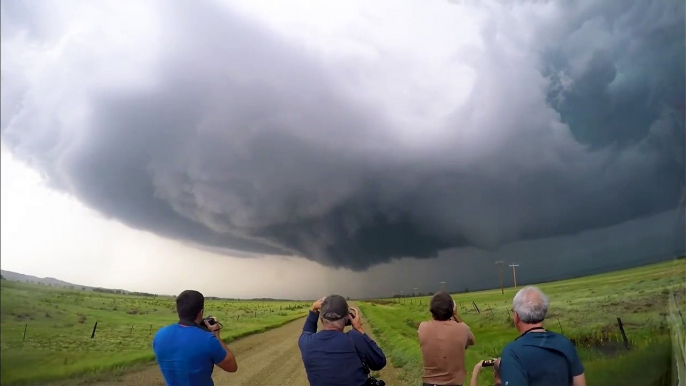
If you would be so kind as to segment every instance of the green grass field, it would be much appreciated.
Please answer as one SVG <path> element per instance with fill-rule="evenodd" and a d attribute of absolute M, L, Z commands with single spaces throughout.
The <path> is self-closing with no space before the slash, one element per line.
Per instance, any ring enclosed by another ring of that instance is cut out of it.
<path fill-rule="evenodd" d="M 152 337 L 158 329 L 177 320 L 174 299 L 170 297 L 142 297 L 63 289 L 38 285 L 33 285 L 3 280 L 0 289 L 0 370 L 1 385 L 40 383 L 51 380 L 76 376 L 86 376 L 111 372 L 136 363 L 151 361 L 154 357 L 151 348 Z M 305 315 L 310 304 L 284 301 L 240 301 L 206 300 L 205 309 L 208 314 L 218 317 L 223 324 L 222 338 L 227 341 L 278 326 Z M 91 340 L 91 334 L 96 320 L 98 324 L 95 337 Z M 26 326 L 26 340 L 22 340 Z"/>
<path fill-rule="evenodd" d="M 672 347 L 667 319 L 668 301 L 676 302 L 682 309 L 686 299 L 684 283 L 684 259 L 611 273 L 543 284 L 539 286 L 550 298 L 550 306 L 546 323 L 548 329 L 563 333 L 575 342 L 586 371 L 588 385 L 658 385 L 669 384 L 672 374 Z M 413 385 L 421 382 L 422 360 L 416 331 L 420 322 L 429 319 L 428 297 L 358 302 L 380 344 L 395 367 L 399 367 L 404 381 Z M 499 356 L 503 347 L 518 336 L 508 312 L 516 289 L 508 288 L 502 296 L 500 289 L 480 292 L 453 294 L 460 315 L 471 328 L 477 339 L 477 345 L 467 350 L 466 363 L 469 372 L 478 360 Z M 630 343 L 630 350 L 625 349 L 617 324 L 617 317 L 621 318 Z M 479 385 L 491 385 L 493 380 L 491 371 L 485 369 L 479 377 Z M 479 307 L 480 313 L 475 310 L 472 301 Z"/>
<path fill-rule="evenodd" d="M 52 380 L 77 376 L 86 378 L 124 370 L 134 364 L 154 360 L 150 344 L 157 329 L 177 321 L 172 297 L 147 297 L 62 289 L 2 280 L 0 288 L 0 383 L 4 385 L 39 384 Z M 668 315 L 667 299 L 682 307 L 686 299 L 684 259 L 640 268 L 540 285 L 552 300 L 546 327 L 574 339 L 585 367 L 589 385 L 661 385 L 670 380 L 672 346 L 667 318 L 675 313 Z M 382 348 L 409 386 L 421 381 L 421 357 L 416 332 L 419 323 L 429 318 L 428 297 L 357 301 Z M 460 314 L 477 336 L 477 345 L 467 351 L 467 365 L 469 370 L 478 360 L 498 356 L 504 345 L 517 336 L 508 312 L 515 290 L 509 287 L 502 296 L 499 290 L 454 294 Z M 278 326 L 305 315 L 310 303 L 284 302 L 206 300 L 206 310 L 224 323 L 223 339 L 230 340 Z M 631 350 L 625 350 L 617 325 L 616 317 L 621 317 L 631 344 Z M 487 370 L 480 376 L 480 385 L 490 384 L 491 374 Z M 98 321 L 95 337 L 91 339 L 93 324 Z M 473 309 L 472 300 L 481 309 L 479 314 Z M 25 342 L 22 337 L 27 326 Z"/>

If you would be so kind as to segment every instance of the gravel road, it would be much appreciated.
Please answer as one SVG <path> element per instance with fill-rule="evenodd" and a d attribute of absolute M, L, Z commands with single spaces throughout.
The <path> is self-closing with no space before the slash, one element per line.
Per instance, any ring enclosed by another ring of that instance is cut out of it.
<path fill-rule="evenodd" d="M 304 318 L 289 323 L 281 327 L 258 334 L 245 337 L 230 343 L 229 347 L 238 359 L 239 368 L 236 373 L 227 373 L 215 367 L 213 378 L 216 386 L 236 386 L 240 385 L 251 386 L 308 386 L 306 376 L 297 342 L 304 322 Z M 79 385 L 104 386 L 165 386 L 162 376 L 157 366 L 153 364 L 138 370 L 126 373 L 113 380 L 84 383 L 79 381 Z M 397 378 L 397 372 L 390 363 L 380 372 L 380 376 L 389 386 L 402 385 Z M 54 386 L 75 385 L 74 381 L 55 382 Z"/>

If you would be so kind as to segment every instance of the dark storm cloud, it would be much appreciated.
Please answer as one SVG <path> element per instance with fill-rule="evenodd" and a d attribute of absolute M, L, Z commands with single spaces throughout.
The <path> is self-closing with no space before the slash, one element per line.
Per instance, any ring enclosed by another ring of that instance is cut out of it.
<path fill-rule="evenodd" d="M 442 94 L 406 95 L 372 87 L 368 75 L 405 77 L 404 71 L 417 63 L 379 48 L 379 64 L 338 57 L 332 59 L 249 18 L 219 7 L 184 2 L 162 3 L 154 14 L 155 37 L 115 44 L 98 30 L 90 46 L 78 40 L 67 44 L 56 66 L 27 71 L 15 55 L 30 40 L 45 33 L 23 7 L 3 8 L 2 137 L 12 152 L 45 174 L 53 186 L 70 193 L 97 210 L 130 225 L 215 250 L 300 255 L 329 266 L 363 269 L 399 257 L 435 257 L 443 249 L 470 247 L 495 250 L 507 243 L 579 233 L 665 212 L 677 206 L 684 186 L 684 11 L 683 1 L 620 1 L 559 6 L 527 5 L 517 12 L 492 8 L 480 30 L 481 46 L 457 60 L 471 69 L 465 101 L 453 104 L 448 115 L 425 114 Z M 517 34 L 517 24 L 536 15 L 528 33 Z M 120 48 L 108 56 L 99 51 L 111 44 Z M 383 97 L 367 97 L 370 91 Z"/>

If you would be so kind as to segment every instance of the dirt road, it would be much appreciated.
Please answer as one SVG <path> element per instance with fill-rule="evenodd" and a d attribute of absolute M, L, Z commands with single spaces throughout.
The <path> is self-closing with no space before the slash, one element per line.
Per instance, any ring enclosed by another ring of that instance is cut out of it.
<path fill-rule="evenodd" d="M 239 339 L 229 344 L 229 348 L 233 351 L 239 362 L 239 371 L 233 374 L 224 372 L 220 368 L 215 368 L 213 378 L 216 386 L 234 386 L 239 385 L 254 386 L 258 385 L 265 386 L 307 386 L 308 382 L 306 376 L 297 342 L 304 323 L 304 318 L 287 324 L 281 327 L 258 334 Z M 157 365 L 151 365 L 139 370 L 123 374 L 115 380 L 84 383 L 93 386 L 123 386 L 127 385 L 166 386 Z M 385 380 L 388 385 L 398 385 L 395 368 L 389 363 L 381 373 L 381 378 Z M 55 386 L 74 385 L 73 381 L 67 381 L 54 384 Z"/>

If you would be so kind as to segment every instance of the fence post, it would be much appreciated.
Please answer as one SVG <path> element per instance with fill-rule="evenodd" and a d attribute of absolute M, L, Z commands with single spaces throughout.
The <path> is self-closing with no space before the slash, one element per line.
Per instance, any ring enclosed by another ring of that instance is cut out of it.
<path fill-rule="evenodd" d="M 26 333 L 28 324 L 25 324 L 25 328 L 23 336 L 23 341 L 25 341 Z"/>
<path fill-rule="evenodd" d="M 96 321 L 94 325 L 93 330 L 91 335 L 91 339 L 93 339 L 96 332 L 96 330 L 98 322 Z"/>
<path fill-rule="evenodd" d="M 629 347 L 629 343 L 621 320 L 618 316 L 617 319 L 617 320 L 620 331 L 622 335 L 625 346 L 625 347 L 628 351 Z"/>

